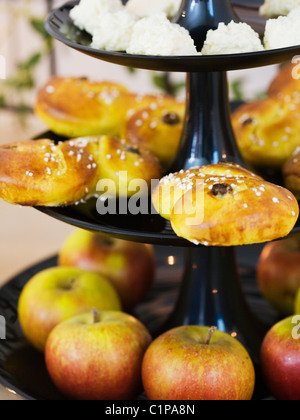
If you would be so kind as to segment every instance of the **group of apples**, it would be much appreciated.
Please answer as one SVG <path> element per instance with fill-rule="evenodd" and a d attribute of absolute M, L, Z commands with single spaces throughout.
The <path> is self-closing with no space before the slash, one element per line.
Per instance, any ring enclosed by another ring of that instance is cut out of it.
<path fill-rule="evenodd" d="M 143 301 L 153 285 L 156 265 L 153 247 L 104 237 L 98 234 L 77 230 L 67 240 L 60 252 L 58 266 L 39 273 L 28 282 L 21 293 L 18 310 L 20 324 L 28 341 L 37 349 L 45 354 L 45 361 L 49 374 L 57 388 L 69 398 L 81 400 L 135 400 L 144 389 L 149 400 L 251 400 L 254 392 L 256 378 L 253 363 L 246 349 L 233 337 L 212 327 L 184 326 L 170 330 L 153 340 L 149 331 L 139 320 L 129 314 L 137 304 Z M 300 399 L 300 340 L 291 340 L 291 323 L 289 319 L 282 325 L 276 326 L 268 333 L 262 348 L 262 367 L 271 390 L 278 399 Z"/>
<path fill-rule="evenodd" d="M 264 341 L 261 352 L 261 363 L 264 377 L 272 393 L 277 399 L 284 400 L 300 400 L 300 237 L 295 237 L 284 240 L 273 242 L 265 246 L 259 260 L 257 268 L 257 279 L 260 290 L 265 299 L 277 310 L 279 315 L 285 318 L 276 324 L 269 332 Z"/>
<path fill-rule="evenodd" d="M 154 249 L 150 246 L 109 238 L 82 230 L 76 230 L 67 239 L 59 253 L 58 266 L 44 270 L 33 277 L 25 286 L 20 296 L 18 307 L 19 322 L 26 338 L 37 350 L 45 354 L 45 360 L 50 376 L 59 390 L 67 396 L 76 399 L 127 399 L 136 398 L 141 391 L 140 369 L 143 356 L 152 339 L 145 326 L 124 311 L 129 312 L 144 299 L 152 286 L 155 277 L 156 265 Z"/>

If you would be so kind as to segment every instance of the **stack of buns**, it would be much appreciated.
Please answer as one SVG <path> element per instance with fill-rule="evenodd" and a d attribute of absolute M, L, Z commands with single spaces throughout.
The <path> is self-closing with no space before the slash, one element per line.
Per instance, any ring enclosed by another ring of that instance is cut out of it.
<path fill-rule="evenodd" d="M 53 132 L 66 137 L 75 137 L 99 135 L 110 135 L 125 139 L 129 143 L 142 146 L 148 149 L 159 158 L 162 158 L 161 163 L 167 168 L 172 162 L 178 149 L 185 111 L 185 103 L 167 95 L 139 95 L 128 91 L 124 86 L 109 82 L 95 82 L 85 78 L 70 78 L 54 77 L 39 91 L 35 108 L 35 112 Z M 144 122 L 147 118 L 148 128 L 145 129 Z M 172 113 L 173 119 L 165 118 Z"/>
<path fill-rule="evenodd" d="M 178 149 L 184 118 L 185 104 L 172 97 L 164 95 L 138 95 L 128 91 L 124 86 L 109 82 L 95 82 L 85 78 L 72 78 L 54 77 L 40 89 L 35 106 L 36 115 L 56 134 L 67 139 L 57 144 L 52 140 L 27 141 L 0 147 L 0 197 L 10 203 L 28 206 L 66 206 L 79 203 L 97 194 L 97 183 L 103 179 L 115 182 L 117 195 L 130 197 L 134 193 L 128 189 L 132 180 L 143 179 L 150 188 L 151 181 L 162 178 L 164 169 L 171 165 Z M 148 117 L 148 124 L 146 131 L 145 121 Z"/>
<path fill-rule="evenodd" d="M 286 236 L 293 228 L 299 216 L 299 208 L 296 198 L 287 190 L 267 182 L 255 174 L 237 165 L 225 163 L 205 166 L 164 176 L 177 154 L 185 118 L 185 103 L 168 96 L 158 95 L 137 95 L 118 84 L 106 82 L 94 82 L 84 78 L 68 78 L 54 77 L 39 92 L 35 109 L 36 113 L 54 133 L 67 138 L 57 144 L 53 140 L 45 139 L 18 143 L 0 147 L 0 197 L 10 203 L 28 206 L 66 206 L 79 203 L 97 194 L 99 181 L 108 180 L 114 183 L 117 196 L 131 197 L 134 193 L 128 186 L 136 179 L 146 181 L 148 195 L 151 190 L 153 180 L 162 180 L 152 194 L 154 206 L 159 214 L 170 221 L 175 233 L 193 243 L 211 246 L 235 246 L 269 241 Z M 297 135 L 300 118 L 300 88 L 297 81 L 286 76 L 296 71 L 294 67 L 286 67 L 271 85 L 267 100 L 243 105 L 233 116 L 233 123 L 239 146 L 246 161 L 254 166 L 283 167 L 287 185 L 300 196 L 300 140 Z"/>

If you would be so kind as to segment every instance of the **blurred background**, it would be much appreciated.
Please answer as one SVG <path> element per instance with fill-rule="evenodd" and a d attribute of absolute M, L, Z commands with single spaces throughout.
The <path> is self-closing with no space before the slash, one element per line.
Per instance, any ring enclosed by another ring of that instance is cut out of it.
<path fill-rule="evenodd" d="M 62 76 L 85 76 L 98 80 L 108 80 L 122 83 L 137 93 L 172 91 L 176 95 L 184 97 L 185 74 L 163 74 L 140 70 L 134 70 L 105 63 L 80 54 L 51 39 L 45 31 L 43 23 L 47 14 L 51 9 L 62 5 L 65 1 L 53 0 L 0 0 L 0 144 L 29 139 L 45 131 L 46 127 L 34 116 L 33 109 L 37 91 L 55 74 Z M 73 228 L 51 219 L 33 209 L 15 207 L 0 201 L 0 283 L 4 282 L 17 272 L 32 264 L 57 252 L 66 236 Z M 244 100 L 262 97 L 270 81 L 277 71 L 277 66 L 229 73 L 231 99 Z"/>

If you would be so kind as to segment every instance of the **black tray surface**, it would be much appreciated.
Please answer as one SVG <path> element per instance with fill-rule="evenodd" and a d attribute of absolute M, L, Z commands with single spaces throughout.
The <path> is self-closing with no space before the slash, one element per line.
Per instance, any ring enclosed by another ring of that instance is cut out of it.
<path fill-rule="evenodd" d="M 87 33 L 80 31 L 73 25 L 69 15 L 70 10 L 79 2 L 75 1 L 66 3 L 66 4 L 50 13 L 46 21 L 45 26 L 50 35 L 67 45 L 83 53 L 102 60 L 116 64 L 125 66 L 159 71 L 180 72 L 226 71 L 271 65 L 283 62 L 291 61 L 294 56 L 300 53 L 300 46 L 251 53 L 211 56 L 164 57 L 132 55 L 121 52 L 113 52 L 94 49 L 90 47 L 91 38 Z M 250 2 L 243 2 L 239 5 L 235 2 L 240 19 L 248 23 L 257 31 L 262 35 L 265 27 L 265 19 L 259 16 L 258 11 L 258 4 L 253 8 L 248 7 Z"/>
<path fill-rule="evenodd" d="M 6 318 L 6 340 L 0 340 L 0 382 L 6 387 L 28 400 L 61 400 L 65 399 L 63 395 L 59 393 L 49 378 L 44 361 L 44 356 L 33 349 L 27 342 L 22 333 L 18 320 L 17 307 L 20 294 L 24 286 L 34 275 L 43 270 L 57 265 L 57 256 L 53 257 L 29 268 L 13 278 L 0 289 L 0 314 Z M 155 247 L 158 265 L 157 278 L 153 288 L 145 302 L 137 307 L 133 314 L 138 318 L 149 328 L 150 332 L 157 330 L 166 320 L 173 308 L 177 298 L 183 271 L 183 260 L 184 250 L 180 248 Z M 265 324 L 274 325 L 278 320 L 278 315 L 262 298 L 257 288 L 255 278 L 255 265 L 262 249 L 262 246 L 241 247 L 237 251 L 243 287 L 252 310 L 256 313 Z M 167 262 L 170 255 L 175 256 L 175 265 L 169 266 Z M 266 393 L 266 399 L 271 398 Z"/>

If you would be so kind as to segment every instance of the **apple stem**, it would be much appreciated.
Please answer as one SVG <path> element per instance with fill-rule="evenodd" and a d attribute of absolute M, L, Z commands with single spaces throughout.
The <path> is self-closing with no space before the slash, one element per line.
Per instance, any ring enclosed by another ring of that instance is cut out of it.
<path fill-rule="evenodd" d="M 101 322 L 100 321 L 100 315 L 98 310 L 94 308 L 92 309 L 93 321 L 95 323 Z"/>
<path fill-rule="evenodd" d="M 217 327 L 210 327 L 209 330 L 208 336 L 206 341 L 205 344 L 205 345 L 209 345 L 211 341 L 213 334 L 217 331 Z"/>

